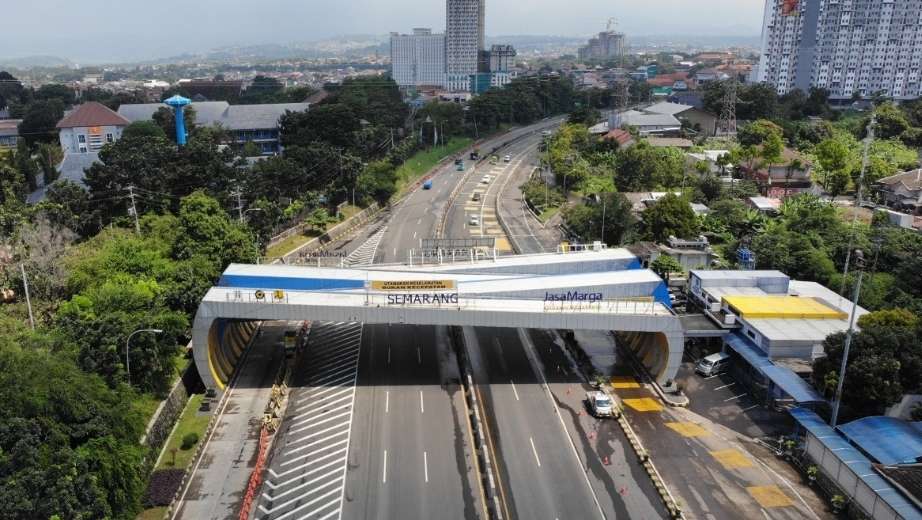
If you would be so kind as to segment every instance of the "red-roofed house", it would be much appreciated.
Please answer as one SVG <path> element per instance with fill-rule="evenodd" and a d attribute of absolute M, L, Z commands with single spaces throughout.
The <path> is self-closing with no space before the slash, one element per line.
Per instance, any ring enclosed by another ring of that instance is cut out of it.
<path fill-rule="evenodd" d="M 114 142 L 121 137 L 123 129 L 130 124 L 128 120 L 109 108 L 97 102 L 89 102 L 78 106 L 68 113 L 56 126 L 60 130 L 59 139 L 62 148 L 65 153 L 79 153 L 96 152 L 105 144 Z"/>
<path fill-rule="evenodd" d="M 620 129 L 614 129 L 602 136 L 602 140 L 616 142 L 619 149 L 626 148 L 635 143 L 632 135 L 628 131 Z"/>

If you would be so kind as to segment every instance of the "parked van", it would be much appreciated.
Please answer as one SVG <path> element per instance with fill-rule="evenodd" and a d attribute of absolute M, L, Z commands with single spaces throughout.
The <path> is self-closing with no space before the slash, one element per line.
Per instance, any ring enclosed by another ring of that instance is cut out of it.
<path fill-rule="evenodd" d="M 723 353 L 716 353 L 707 356 L 699 360 L 695 367 L 695 371 L 705 377 L 714 376 L 727 371 L 731 360 L 729 354 Z"/>

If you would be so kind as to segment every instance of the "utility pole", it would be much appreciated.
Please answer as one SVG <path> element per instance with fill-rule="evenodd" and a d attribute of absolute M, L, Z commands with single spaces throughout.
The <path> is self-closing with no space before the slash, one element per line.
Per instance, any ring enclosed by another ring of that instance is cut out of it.
<path fill-rule="evenodd" d="M 21 263 L 20 266 L 24 286 L 24 290 L 26 298 L 29 315 L 30 324 L 33 331 L 35 330 L 35 326 L 34 317 L 33 311 L 31 303 L 30 294 L 27 276 L 25 271 L 24 264 Z"/>
<path fill-rule="evenodd" d="M 849 323 L 849 327 L 846 334 L 843 353 L 833 407 L 830 424 L 833 429 L 836 428 L 842 396 L 849 353 L 854 332 L 857 309 L 865 263 L 863 252 L 860 250 L 855 250 L 855 263 L 858 270 L 858 278 L 855 286 Z"/>
<path fill-rule="evenodd" d="M 140 229 L 138 214 L 136 207 L 135 195 L 133 189 L 134 191 L 134 186 L 130 184 L 127 188 L 129 192 L 129 196 L 131 203 L 131 211 L 130 211 L 134 218 L 136 232 L 139 236 L 141 232 Z"/>
<path fill-rule="evenodd" d="M 858 212 L 861 203 L 862 189 L 869 161 L 869 152 L 870 146 L 875 137 L 876 114 L 872 116 L 868 126 L 866 139 L 864 145 L 862 160 L 862 164 L 857 189 L 856 197 L 853 209 L 853 217 L 851 227 L 846 259 L 845 260 L 842 279 L 839 294 L 844 295 L 846 288 L 846 282 L 851 260 L 851 252 L 855 236 Z"/>
<path fill-rule="evenodd" d="M 240 223 L 244 222 L 243 212 L 242 193 L 238 185 L 232 195 L 236 198 L 237 202 L 236 210 L 238 211 L 238 219 Z"/>

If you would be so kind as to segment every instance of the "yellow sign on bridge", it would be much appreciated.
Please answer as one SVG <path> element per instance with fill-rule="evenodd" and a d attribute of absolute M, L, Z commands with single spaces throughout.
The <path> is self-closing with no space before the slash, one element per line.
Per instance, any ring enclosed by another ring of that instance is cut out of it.
<path fill-rule="evenodd" d="M 378 280 L 376 281 L 371 281 L 371 287 L 373 290 L 388 291 L 401 291 L 408 292 L 456 290 L 456 280 L 414 280 L 384 281 Z"/>

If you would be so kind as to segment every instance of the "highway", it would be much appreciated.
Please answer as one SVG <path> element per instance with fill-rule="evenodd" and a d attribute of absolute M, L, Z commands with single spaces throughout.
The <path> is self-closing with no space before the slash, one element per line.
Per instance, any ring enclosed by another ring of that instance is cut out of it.
<path fill-rule="evenodd" d="M 313 519 L 486 519 L 473 452 L 472 443 L 456 360 L 444 328 L 430 327 L 315 323 L 309 337 L 307 352 L 295 370 L 289 404 L 271 456 L 257 506 L 257 517 L 264 520 Z M 418 189 L 353 238 L 333 249 L 347 256 L 347 265 L 402 262 L 410 249 L 417 248 L 421 239 L 433 237 L 441 215 L 446 211 L 454 188 L 472 171 L 458 172 L 450 161 L 436 172 L 431 190 Z M 517 137 L 534 134 L 555 123 L 547 121 L 538 126 L 513 131 L 478 144 L 483 154 Z M 467 169 L 473 168 L 473 161 L 465 160 Z"/>
<path fill-rule="evenodd" d="M 353 428 L 353 446 L 350 456 L 343 519 L 405 519 L 418 518 L 473 519 L 482 518 L 480 492 L 473 469 L 469 432 L 457 364 L 448 344 L 446 331 L 434 328 L 403 325 L 366 325 L 364 334 Z"/>

